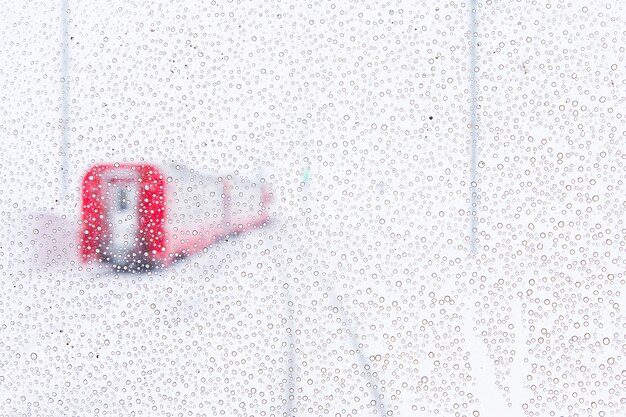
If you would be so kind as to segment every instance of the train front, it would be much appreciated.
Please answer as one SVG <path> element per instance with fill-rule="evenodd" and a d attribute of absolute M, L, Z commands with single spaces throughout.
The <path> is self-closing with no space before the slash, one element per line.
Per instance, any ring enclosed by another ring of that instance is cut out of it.
<path fill-rule="evenodd" d="M 101 164 L 91 168 L 83 178 L 82 217 L 79 244 L 82 260 L 87 263 L 97 262 L 109 265 L 119 271 L 136 271 L 168 266 L 175 261 L 201 251 L 227 237 L 245 233 L 263 226 L 269 222 L 268 207 L 272 196 L 263 180 L 257 182 L 233 175 L 209 175 L 178 165 L 162 169 L 150 164 Z"/>

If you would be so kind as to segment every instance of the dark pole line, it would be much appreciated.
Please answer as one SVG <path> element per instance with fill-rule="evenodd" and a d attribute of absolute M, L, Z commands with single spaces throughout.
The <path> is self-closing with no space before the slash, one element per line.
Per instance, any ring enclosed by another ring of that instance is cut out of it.
<path fill-rule="evenodd" d="M 61 64 L 62 68 L 61 85 L 61 141 L 60 146 L 61 168 L 61 191 L 60 202 L 64 202 L 68 198 L 69 184 L 69 103 L 70 88 L 69 71 L 69 52 L 70 44 L 68 22 L 68 0 L 62 0 L 61 9 L 61 37 L 62 43 L 61 48 Z"/>
<path fill-rule="evenodd" d="M 470 121 L 471 125 L 470 144 L 470 213 L 469 211 L 470 219 L 470 253 L 474 256 L 477 252 L 478 203 L 478 195 L 479 191 L 477 182 L 478 170 L 478 132 L 477 109 L 478 83 L 476 75 L 477 61 L 477 32 L 475 32 L 477 25 L 477 0 L 470 0 L 470 69 Z"/>

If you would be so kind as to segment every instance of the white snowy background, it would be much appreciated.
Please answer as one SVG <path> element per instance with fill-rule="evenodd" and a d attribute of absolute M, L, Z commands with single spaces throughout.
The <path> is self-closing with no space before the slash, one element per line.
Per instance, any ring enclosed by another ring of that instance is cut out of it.
<path fill-rule="evenodd" d="M 624 313 L 626 226 L 625 166 L 626 31 L 624 5 L 618 1 L 478 1 L 473 28 L 471 3 L 454 1 L 67 1 L 5 1 L 1 18 L 0 129 L 0 416 L 368 416 L 626 416 L 626 324 Z M 75 254 L 81 177 L 90 166 L 103 162 L 181 163 L 203 172 L 261 173 L 274 190 L 271 225 L 220 244 L 169 269 L 150 273 L 120 274 L 82 265 Z M 471 106 L 477 114 L 477 251 L 470 253 Z M 477 66 L 471 67 L 471 37 L 475 36 Z M 472 71 L 478 84 L 475 102 L 471 95 Z M 67 194 L 62 193 L 65 160 Z"/>

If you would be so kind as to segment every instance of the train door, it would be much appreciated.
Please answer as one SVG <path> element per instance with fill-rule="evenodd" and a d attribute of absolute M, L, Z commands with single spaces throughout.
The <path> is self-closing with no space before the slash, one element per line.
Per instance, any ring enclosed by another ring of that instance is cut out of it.
<path fill-rule="evenodd" d="M 139 225 L 139 176 L 136 171 L 129 169 L 117 169 L 103 174 L 103 193 L 106 201 L 105 224 L 108 230 L 105 238 L 101 243 L 102 260 L 118 266 L 126 266 L 139 261 L 138 257 L 142 252 Z"/>

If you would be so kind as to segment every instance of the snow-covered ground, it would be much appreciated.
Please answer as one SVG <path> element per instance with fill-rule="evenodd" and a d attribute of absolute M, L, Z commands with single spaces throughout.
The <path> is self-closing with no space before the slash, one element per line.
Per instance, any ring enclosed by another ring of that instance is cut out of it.
<path fill-rule="evenodd" d="M 626 414 L 626 324 L 622 305 L 626 266 L 625 121 L 624 6 L 619 2 L 478 2 L 477 28 L 470 30 L 470 5 L 456 2 L 380 1 L 167 1 L 69 1 L 66 9 L 44 0 L 4 5 L 1 76 L 0 229 L 0 415 L 18 415 L 467 416 L 622 416 Z M 93 163 L 116 162 L 182 163 L 199 171 L 262 175 L 274 190 L 271 225 L 219 244 L 168 269 L 141 274 L 119 274 L 77 262 L 76 242 L 81 176 Z M 470 254 L 470 196 L 471 70 L 477 78 L 478 173 L 477 254 Z M 68 98 L 67 149 L 63 151 L 63 97 Z M 476 35 L 478 68 L 470 68 L 471 35 Z M 62 195 L 61 170 L 67 160 L 68 195 Z M 67 35 L 61 32 L 63 12 L 69 25 Z M 65 55 L 69 79 L 63 79 Z"/>

